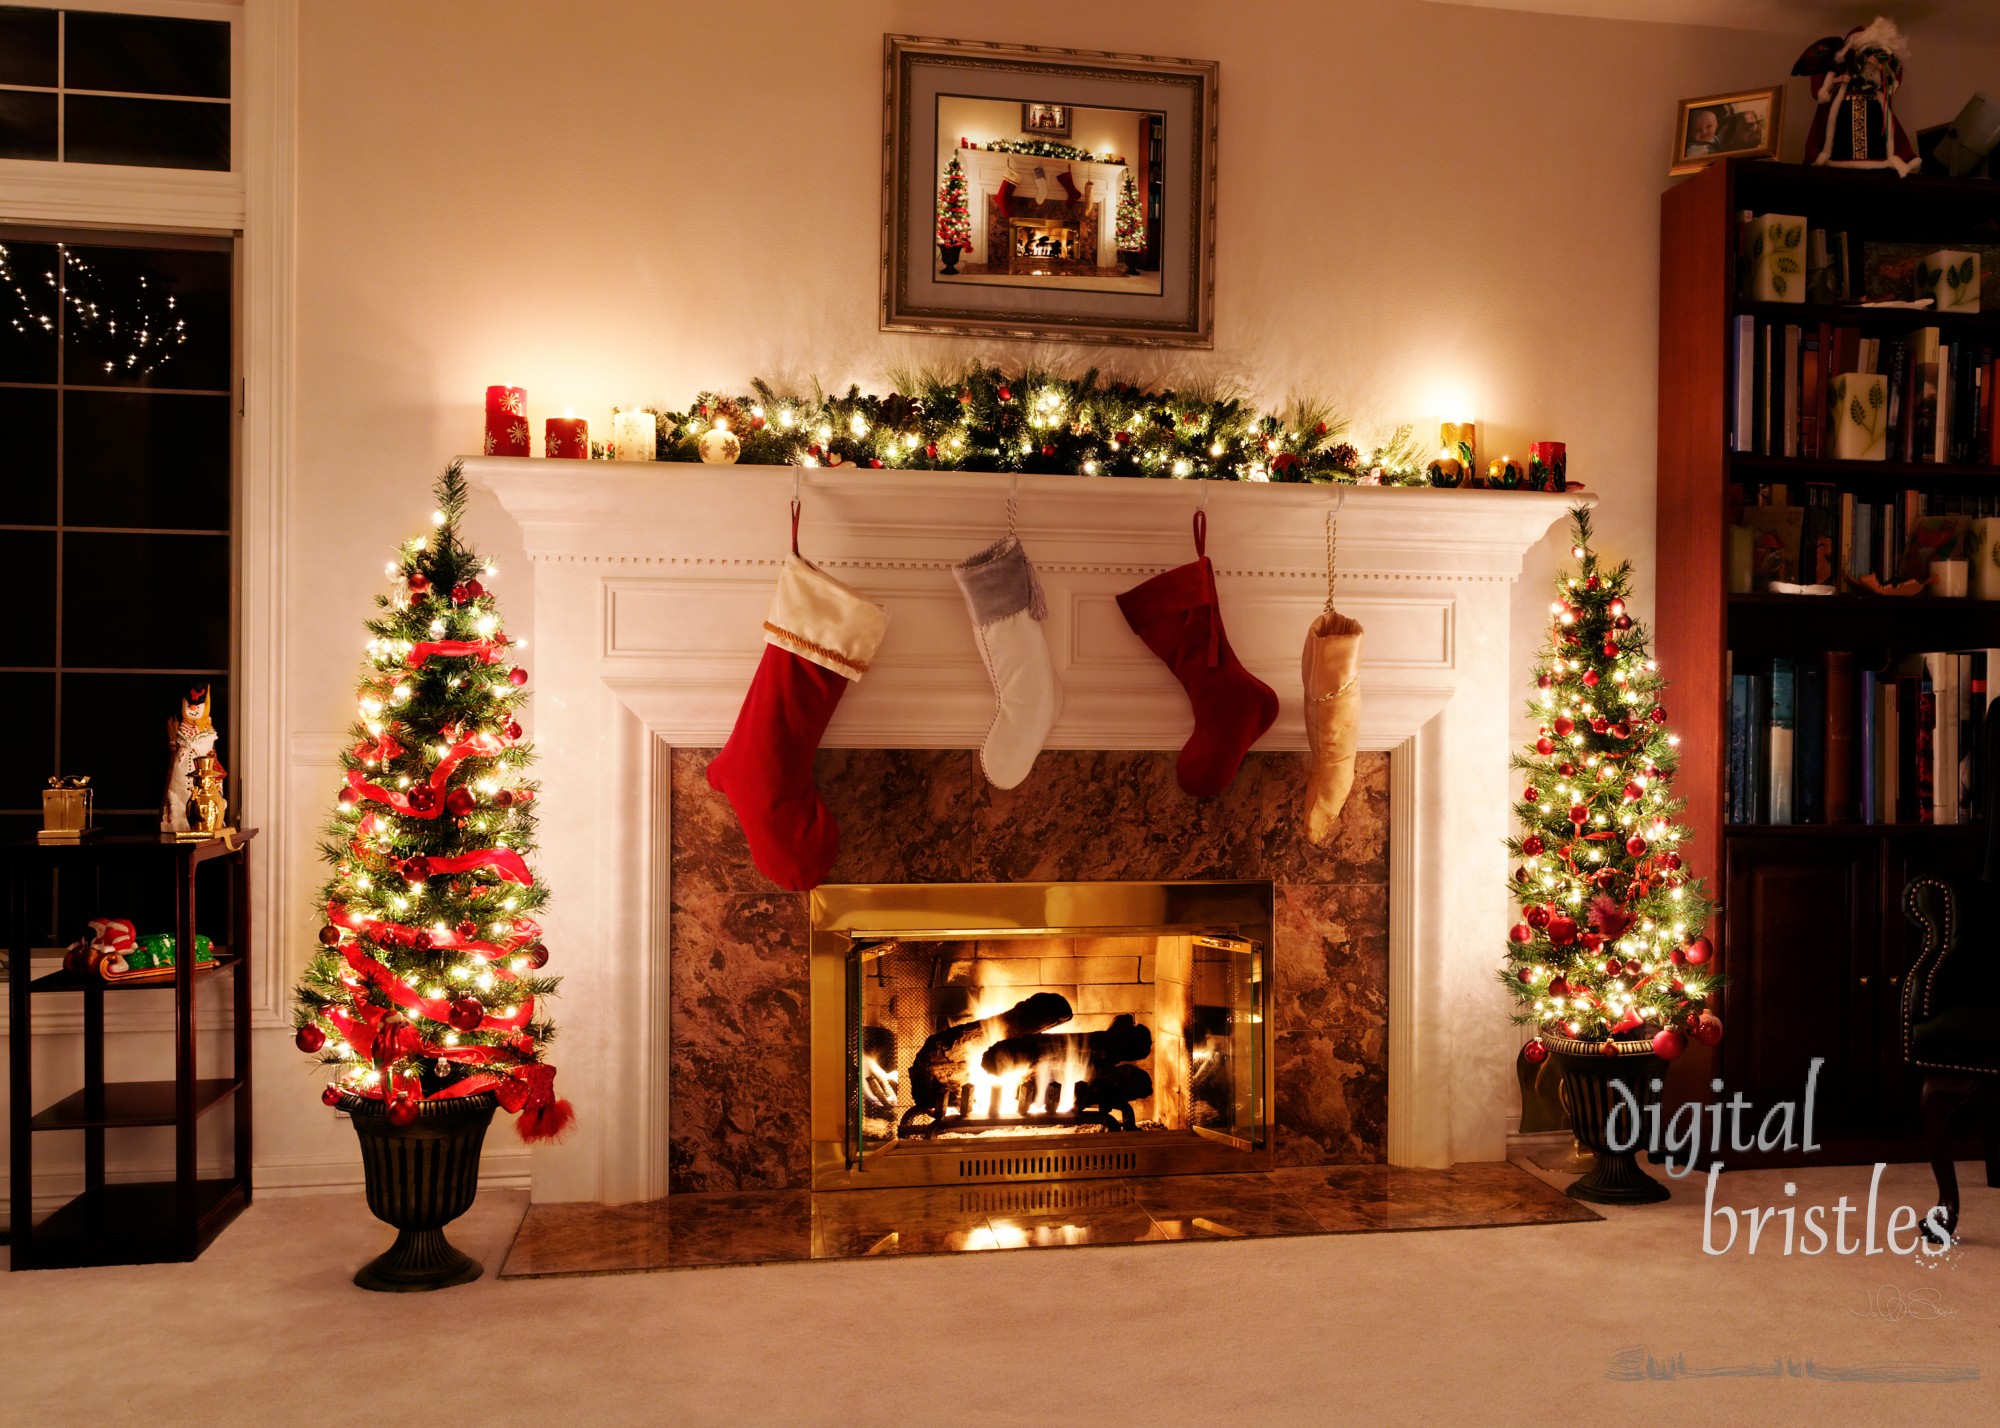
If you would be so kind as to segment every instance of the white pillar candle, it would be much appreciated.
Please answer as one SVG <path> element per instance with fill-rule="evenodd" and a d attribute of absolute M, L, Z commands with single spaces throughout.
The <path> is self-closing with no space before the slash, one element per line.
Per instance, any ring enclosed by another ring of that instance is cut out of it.
<path fill-rule="evenodd" d="M 1833 457 L 1840 460 L 1881 460 L 1885 458 L 1887 421 L 1886 378 L 1880 374 L 1846 373 L 1833 377 L 1830 416 L 1834 429 Z"/>
<path fill-rule="evenodd" d="M 615 459 L 621 461 L 653 461 L 656 454 L 657 425 L 654 413 L 643 411 L 621 411 L 614 414 L 613 422 L 614 452 Z"/>
<path fill-rule="evenodd" d="M 1967 593 L 1967 561 L 1960 559 L 1947 559 L 1933 562 L 1931 566 L 1931 588 L 1934 596 L 1964 599 Z"/>
<path fill-rule="evenodd" d="M 1806 295 L 1806 218 L 1797 215 L 1769 214 L 1754 216 L 1739 234 L 1744 260 L 1745 297 L 1755 301 L 1802 303 Z"/>
<path fill-rule="evenodd" d="M 1958 250 L 1939 250 L 1920 259 L 1915 267 L 1916 298 L 1932 297 L 1937 311 L 1975 314 L 1980 312 L 1980 257 L 1978 253 Z"/>

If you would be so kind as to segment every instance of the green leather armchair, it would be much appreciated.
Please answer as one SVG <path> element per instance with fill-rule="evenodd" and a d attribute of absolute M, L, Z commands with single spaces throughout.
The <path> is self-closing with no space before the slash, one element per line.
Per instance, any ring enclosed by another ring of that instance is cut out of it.
<path fill-rule="evenodd" d="M 1921 1096 L 1923 1130 L 1948 1228 L 1956 1230 L 1960 1201 L 1950 1135 L 1953 1118 L 1974 1099 L 1984 1098 L 1988 1113 L 1985 1149 L 1988 1186 L 2000 1187 L 2000 884 L 1990 858 L 1987 877 L 1957 887 L 1930 876 L 1911 881 L 1904 891 L 1904 915 L 1923 932 L 1923 947 L 1904 982 L 1901 1020 L 1905 1061 L 1924 1072 Z"/>

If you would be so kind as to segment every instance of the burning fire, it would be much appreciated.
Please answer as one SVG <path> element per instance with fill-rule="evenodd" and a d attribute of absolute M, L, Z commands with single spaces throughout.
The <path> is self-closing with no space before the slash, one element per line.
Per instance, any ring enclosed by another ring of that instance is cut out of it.
<path fill-rule="evenodd" d="M 983 1038 L 969 1057 L 968 1078 L 972 1091 L 970 1116 L 975 1119 L 1021 1119 L 1023 1083 L 1032 1081 L 1026 1115 L 1067 1114 L 1074 1110 L 1075 1085 L 1089 1078 L 1089 1059 L 1078 1051 L 1078 1043 L 1070 1043 L 1060 1063 L 1042 1062 L 998 1076 L 985 1071 L 981 1063 L 986 1052 L 1003 1038 L 997 1031 Z M 997 1016 L 1013 1005 L 1016 999 L 1009 988 L 983 989 L 972 1013 L 973 1021 Z M 949 1103 L 945 1107 L 946 1117 L 958 1117 L 958 1105 Z M 1053 1105 L 1048 1094 L 1053 1090 L 1057 1092 Z"/>

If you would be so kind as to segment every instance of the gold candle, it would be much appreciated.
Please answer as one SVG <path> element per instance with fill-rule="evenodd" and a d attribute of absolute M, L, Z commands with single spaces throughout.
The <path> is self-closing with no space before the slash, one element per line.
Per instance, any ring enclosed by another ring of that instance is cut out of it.
<path fill-rule="evenodd" d="M 1476 471 L 1476 422 L 1466 421 L 1462 422 L 1446 422 L 1441 425 L 1440 444 L 1447 453 L 1455 457 L 1468 472 Z"/>

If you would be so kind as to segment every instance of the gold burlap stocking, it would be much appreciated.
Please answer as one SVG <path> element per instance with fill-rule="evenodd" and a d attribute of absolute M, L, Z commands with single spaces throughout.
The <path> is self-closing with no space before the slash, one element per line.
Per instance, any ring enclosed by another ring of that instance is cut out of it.
<path fill-rule="evenodd" d="M 1305 714 L 1311 764 L 1309 772 L 1305 820 L 1308 840 L 1322 845 L 1330 841 L 1352 786 L 1358 743 L 1360 704 L 1358 677 L 1362 625 L 1330 608 L 1315 619 L 1306 638 L 1303 654 Z"/>

